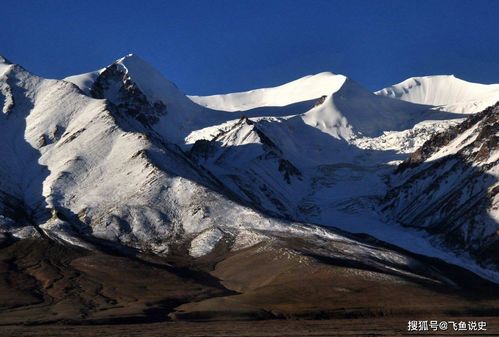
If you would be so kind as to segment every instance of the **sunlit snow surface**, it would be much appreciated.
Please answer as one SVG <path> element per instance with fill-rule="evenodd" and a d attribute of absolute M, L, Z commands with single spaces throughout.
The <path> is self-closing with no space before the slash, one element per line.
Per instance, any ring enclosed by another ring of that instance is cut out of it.
<path fill-rule="evenodd" d="M 452 75 L 442 75 L 438 76 L 414 77 L 376 92 L 377 95 L 395 98 L 410 102 L 435 106 L 435 109 L 439 109 L 445 111 L 459 113 L 471 113 L 481 111 L 499 101 L 499 84 L 494 84 L 488 85 L 468 82 L 457 78 Z"/>
<path fill-rule="evenodd" d="M 0 59 L 0 103 L 4 111 L 0 117 L 1 153 L 7 160 L 0 163 L 1 182 L 0 190 L 20 200 L 34 211 L 42 229 L 64 241 L 80 244 L 63 219 L 78 219 L 82 233 L 162 254 L 168 253 L 169 244 L 180 236 L 191 239 L 189 252 L 194 258 L 206 255 L 226 236 L 235 239 L 234 249 L 240 249 L 272 238 L 273 233 L 349 241 L 342 235 L 303 223 L 335 227 L 354 233 L 366 233 L 414 252 L 437 257 L 465 267 L 491 279 L 499 280 L 499 274 L 479 267 L 464 254 L 458 256 L 441 248 L 425 234 L 384 221 L 376 209 L 377 200 L 386 192 L 386 178 L 397 164 L 436 132 L 462 120 L 467 114 L 477 112 L 498 97 L 497 87 L 472 84 L 448 76 L 411 79 L 373 94 L 345 76 L 326 73 L 309 76 L 275 88 L 256 89 L 248 92 L 201 97 L 185 95 L 155 69 L 136 56 L 128 55 L 114 63 L 141 91 L 151 103 L 162 101 L 167 111 L 154 125 L 145 126 L 109 108 L 107 101 L 91 98 L 91 87 L 104 70 L 69 77 L 62 81 L 41 79 Z M 210 143 L 210 151 L 199 155 L 195 162 L 187 153 L 203 140 Z M 2 230 L 26 236 L 30 232 L 0 218 Z M 379 254 L 373 247 L 360 246 L 353 254 Z M 256 199 L 260 201 L 258 207 L 242 206 Z M 289 220 L 279 220 L 279 216 L 286 216 Z M 286 179 L 285 168 L 291 173 Z"/>
<path fill-rule="evenodd" d="M 246 110 L 248 106 L 252 109 L 271 104 L 283 106 L 292 102 L 285 99 L 289 87 L 293 88 L 302 81 L 306 84 L 300 96 L 308 99 L 317 93 L 327 96 L 322 104 L 301 115 L 307 124 L 344 141 L 355 148 L 318 141 L 306 135 L 306 130 L 298 131 L 299 145 L 293 144 L 287 152 L 292 156 L 296 148 L 300 148 L 296 160 L 303 162 L 313 162 L 323 168 L 322 173 L 314 178 L 328 181 L 308 196 L 310 203 L 321 206 L 321 215 L 307 217 L 306 221 L 336 227 L 354 233 L 367 233 L 381 240 L 392 243 L 416 253 L 441 258 L 446 261 L 465 267 L 487 278 L 499 280 L 499 274 L 478 266 L 465 252 L 453 253 L 441 248 L 438 242 L 425 232 L 402 227 L 395 223 L 387 223 L 376 210 L 376 197 L 382 196 L 386 190 L 382 175 L 391 173 L 392 167 L 422 145 L 430 136 L 462 121 L 467 114 L 477 112 L 499 101 L 499 85 L 483 85 L 466 82 L 451 76 L 434 76 L 414 78 L 375 93 L 380 96 L 398 99 L 419 105 L 400 108 L 402 115 L 416 111 L 409 119 L 414 123 L 404 130 L 404 118 L 388 114 L 385 119 L 402 121 L 392 125 L 377 123 L 381 117 L 375 112 L 382 102 L 371 103 L 376 109 L 366 109 L 373 99 L 354 83 L 353 88 L 342 88 L 348 95 L 330 95 L 327 91 L 311 90 L 311 81 L 317 79 L 317 87 L 324 88 L 324 78 L 337 79 L 338 75 L 323 73 L 304 78 L 279 87 L 255 90 L 244 93 L 191 98 L 202 105 L 228 111 Z M 186 139 L 191 143 L 210 134 L 216 127 L 195 131 Z M 358 132 L 363 120 L 375 127 L 369 130 L 373 136 L 367 136 L 365 132 Z M 284 128 L 294 120 L 293 116 L 275 119 Z M 336 108 L 335 98 L 341 102 L 342 97 L 350 105 L 342 110 Z M 337 81 L 331 87 L 331 93 L 342 92 Z M 383 108 L 384 112 L 394 111 L 392 101 L 387 100 L 388 108 Z M 344 117 L 353 110 L 353 119 Z M 343 85 L 350 80 L 341 78 Z M 270 100 L 273 93 L 279 98 Z M 361 106 L 356 112 L 354 106 Z M 445 111 L 446 116 L 438 115 Z M 333 122 L 328 125 L 325 119 Z"/>

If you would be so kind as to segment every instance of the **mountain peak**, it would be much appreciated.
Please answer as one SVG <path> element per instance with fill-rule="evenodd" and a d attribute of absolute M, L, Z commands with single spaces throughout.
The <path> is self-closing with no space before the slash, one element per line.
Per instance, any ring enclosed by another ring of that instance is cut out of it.
<path fill-rule="evenodd" d="M 130 62 L 133 62 L 137 64 L 142 64 L 142 66 L 148 67 L 152 67 L 151 65 L 139 56 L 138 55 L 133 53 L 130 53 L 116 60 L 113 64 L 122 64 Z"/>
<path fill-rule="evenodd" d="M 483 100 L 491 96 L 499 96 L 499 84 L 491 85 L 474 83 L 463 80 L 453 75 L 431 75 L 433 76 L 411 77 L 401 82 L 383 89 L 376 92 L 377 95 L 390 97 L 414 103 L 437 106 L 450 105 L 455 105 L 463 102 L 479 100 Z M 463 112 L 476 112 L 474 110 Z M 484 108 L 480 106 L 479 111 Z"/>
<path fill-rule="evenodd" d="M 119 82 L 126 81 L 133 82 L 147 98 L 153 104 L 159 101 L 171 105 L 179 105 L 183 108 L 192 108 L 192 102 L 179 90 L 177 86 L 162 75 L 160 71 L 144 60 L 136 54 L 130 53 L 118 59 L 103 69 L 79 75 L 72 76 L 65 78 L 65 80 L 74 83 L 89 96 L 90 92 L 96 81 L 102 80 L 102 77 L 109 77 L 110 73 L 120 72 L 119 79 L 114 79 Z"/>
<path fill-rule="evenodd" d="M 355 81 L 344 76 L 344 80 L 336 90 L 319 100 L 320 104 L 316 104 L 312 109 L 301 115 L 306 124 L 315 127 L 324 132 L 338 139 L 351 139 L 356 131 L 365 136 L 374 137 L 380 136 L 384 131 L 391 130 L 399 130 L 407 126 L 409 121 L 415 119 L 422 109 L 422 106 L 394 100 L 383 97 L 377 96 Z"/>
<path fill-rule="evenodd" d="M 148 99 L 151 102 L 161 101 L 166 104 L 181 104 L 187 107 L 187 105 L 192 104 L 188 98 L 182 93 L 174 83 L 165 78 L 161 72 L 137 55 L 135 54 L 129 54 L 112 63 L 112 64 L 105 69 L 118 66 L 124 73 L 129 80 L 136 84 Z"/>
<path fill-rule="evenodd" d="M 293 81 L 278 86 L 251 90 L 249 91 L 207 96 L 189 96 L 193 101 L 199 104 L 213 109 L 227 111 L 245 111 L 257 108 L 266 107 L 282 107 L 305 101 L 314 101 L 324 96 L 330 95 L 340 89 L 347 79 L 345 75 L 340 75 L 329 72 L 323 72 L 313 75 L 308 75 Z"/>

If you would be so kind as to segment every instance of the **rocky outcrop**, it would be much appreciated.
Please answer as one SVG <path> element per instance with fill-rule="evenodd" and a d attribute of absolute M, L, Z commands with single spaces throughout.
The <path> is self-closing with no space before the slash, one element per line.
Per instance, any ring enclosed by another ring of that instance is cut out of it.
<path fill-rule="evenodd" d="M 386 194 L 383 203 L 383 210 L 403 225 L 425 229 L 452 248 L 469 252 L 484 264 L 499 265 L 499 240 L 497 219 L 499 219 L 499 182 L 498 178 L 499 168 L 499 103 L 469 118 L 460 124 L 432 137 L 407 160 L 400 165 L 395 176 L 391 180 L 392 189 Z"/>
<path fill-rule="evenodd" d="M 478 140 L 485 138 L 490 135 L 493 128 L 491 125 L 497 122 L 498 116 L 499 103 L 494 106 L 492 106 L 479 113 L 475 114 L 471 116 L 461 123 L 455 126 L 451 126 L 445 131 L 434 135 L 412 154 L 397 168 L 399 172 L 407 168 L 415 166 L 423 162 L 427 159 L 434 153 L 451 142 L 464 132 L 479 122 L 484 121 L 481 124 L 483 129 L 483 133 Z"/>
<path fill-rule="evenodd" d="M 121 114 L 130 116 L 136 119 L 144 125 L 152 125 L 158 122 L 160 117 L 167 113 L 167 108 L 165 103 L 159 100 L 154 102 L 149 102 L 146 96 L 128 75 L 127 71 L 119 63 L 114 63 L 105 69 L 96 79 L 91 89 L 91 93 L 92 97 L 101 99 L 105 98 L 115 105 L 118 110 Z"/>

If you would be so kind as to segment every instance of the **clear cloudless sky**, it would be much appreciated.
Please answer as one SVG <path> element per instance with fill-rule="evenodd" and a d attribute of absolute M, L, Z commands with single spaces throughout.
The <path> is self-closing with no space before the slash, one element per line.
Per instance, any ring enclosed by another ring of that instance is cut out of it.
<path fill-rule="evenodd" d="M 98 69 L 129 53 L 135 53 L 150 63 L 188 94 L 210 94 L 239 91 L 280 84 L 310 74 L 326 71 L 347 75 L 373 91 L 398 82 L 408 77 L 433 74 L 453 74 L 466 80 L 485 83 L 499 83 L 499 0 L 345 0 L 341 1 L 299 0 L 215 0 L 181 1 L 123 0 L 119 1 L 65 0 L 0 0 L 0 54 L 40 76 L 58 78 Z"/>

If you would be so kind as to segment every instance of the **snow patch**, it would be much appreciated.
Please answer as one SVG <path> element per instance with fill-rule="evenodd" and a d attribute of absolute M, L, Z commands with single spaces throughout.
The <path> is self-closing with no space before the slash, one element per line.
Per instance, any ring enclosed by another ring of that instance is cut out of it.
<path fill-rule="evenodd" d="M 192 257 L 197 258 L 206 255 L 211 252 L 219 241 L 223 238 L 224 234 L 220 229 L 216 228 L 213 228 L 206 230 L 197 236 L 191 241 L 191 245 L 189 251 L 189 253 Z"/>
<path fill-rule="evenodd" d="M 232 248 L 235 251 L 251 247 L 264 241 L 270 240 L 270 237 L 255 231 L 246 230 L 242 230 L 238 232 Z"/>

